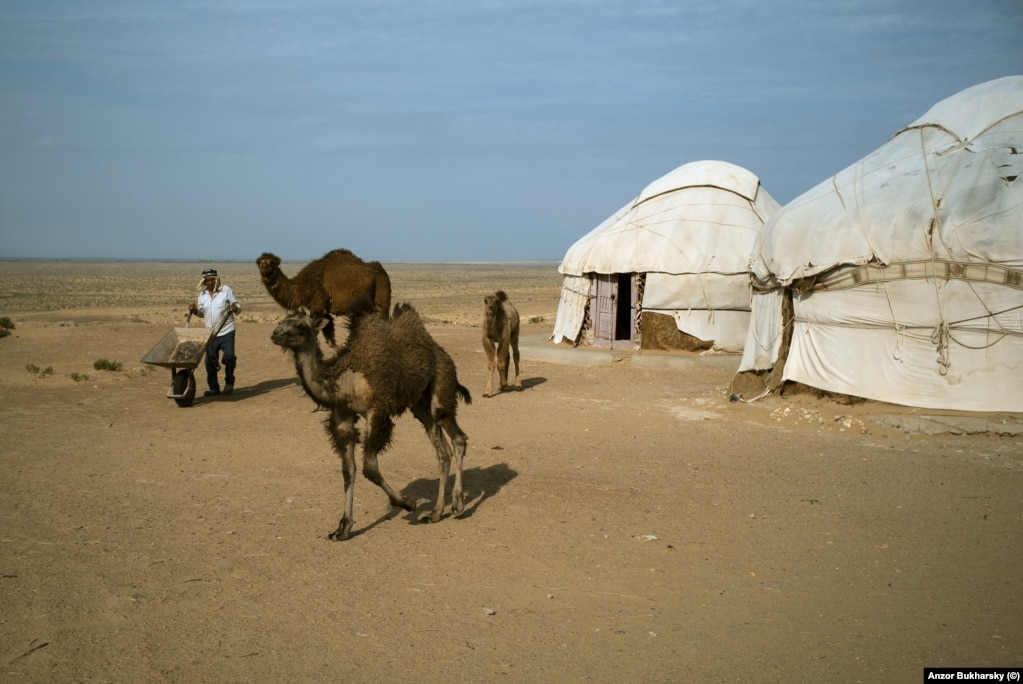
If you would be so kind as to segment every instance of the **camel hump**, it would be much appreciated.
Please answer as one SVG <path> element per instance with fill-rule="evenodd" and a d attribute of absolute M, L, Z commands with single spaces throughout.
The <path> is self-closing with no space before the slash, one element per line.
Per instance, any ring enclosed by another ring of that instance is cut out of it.
<path fill-rule="evenodd" d="M 417 314 L 417 313 L 413 306 L 407 302 L 403 302 L 405 303 L 395 304 L 391 318 L 396 318 L 400 317 L 403 313 L 410 313 Z"/>
<path fill-rule="evenodd" d="M 325 260 L 339 259 L 361 263 L 364 263 L 362 259 L 349 250 L 344 248 L 340 248 L 329 251 L 321 258 Z"/>
<path fill-rule="evenodd" d="M 507 294 L 502 290 L 498 290 L 495 294 L 498 300 L 503 302 L 508 300 Z"/>

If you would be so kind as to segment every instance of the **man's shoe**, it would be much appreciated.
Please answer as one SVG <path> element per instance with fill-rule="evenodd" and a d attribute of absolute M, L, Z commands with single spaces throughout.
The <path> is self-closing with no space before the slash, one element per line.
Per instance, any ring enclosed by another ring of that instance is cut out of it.
<path fill-rule="evenodd" d="M 220 394 L 220 390 L 208 390 L 204 392 L 204 396 L 210 397 L 211 396 L 216 396 Z"/>
<path fill-rule="evenodd" d="M 227 383 L 224 388 L 223 393 L 227 395 L 229 395 L 233 393 L 233 389 L 234 387 L 233 383 Z"/>

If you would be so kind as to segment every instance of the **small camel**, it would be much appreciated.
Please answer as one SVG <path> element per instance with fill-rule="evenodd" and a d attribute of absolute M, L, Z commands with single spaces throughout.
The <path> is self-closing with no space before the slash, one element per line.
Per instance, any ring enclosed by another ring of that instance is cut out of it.
<path fill-rule="evenodd" d="M 509 348 L 514 362 L 515 371 L 514 386 L 521 391 L 522 386 L 519 374 L 519 366 L 520 356 L 518 344 L 519 338 L 519 314 L 503 290 L 484 297 L 484 315 L 482 343 L 488 359 L 488 374 L 486 388 L 484 392 L 485 397 L 493 396 L 492 386 L 495 364 L 499 373 L 500 391 L 508 390 Z"/>
<path fill-rule="evenodd" d="M 388 274 L 379 261 L 365 262 L 347 249 L 335 249 L 304 266 L 294 278 L 289 279 L 280 268 L 281 258 L 266 251 L 256 261 L 263 284 L 273 299 L 288 312 L 304 307 L 314 313 L 323 314 L 343 315 L 354 312 L 366 298 L 374 303 L 378 312 L 386 318 L 389 312 L 391 297 L 391 286 Z"/>
<path fill-rule="evenodd" d="M 327 319 L 303 310 L 290 312 L 271 334 L 273 343 L 291 352 L 304 390 L 317 405 L 330 411 L 326 424 L 334 449 L 342 459 L 345 497 L 343 518 L 329 538 L 336 541 L 350 539 L 353 523 L 354 478 L 356 473 L 355 444 L 360 438 L 355 425 L 360 416 L 367 422 L 363 442 L 363 475 L 386 492 L 391 504 L 412 512 L 416 502 L 395 492 L 380 475 L 377 456 L 390 444 L 395 418 L 409 408 L 425 429 L 435 449 L 439 466 L 439 488 L 434 508 L 421 520 L 437 522 L 442 518 L 453 451 L 456 459 L 451 509 L 455 516 L 463 511 L 462 469 L 468 438 L 456 423 L 457 399 L 471 404 L 470 392 L 458 382 L 455 364 L 445 350 L 429 335 L 418 314 L 408 303 L 395 307 L 390 319 L 375 312 L 357 312 L 336 322 L 341 340 L 336 354 L 326 359 L 316 340 L 317 334 L 327 323 Z"/>

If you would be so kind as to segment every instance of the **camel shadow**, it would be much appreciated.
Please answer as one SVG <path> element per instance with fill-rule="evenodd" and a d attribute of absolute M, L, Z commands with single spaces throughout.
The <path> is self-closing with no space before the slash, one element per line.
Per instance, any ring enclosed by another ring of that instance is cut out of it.
<path fill-rule="evenodd" d="M 517 471 L 510 468 L 504 462 L 484 468 L 472 468 L 463 471 L 463 491 L 465 495 L 466 505 L 462 513 L 455 517 L 461 519 L 470 518 L 485 500 L 497 494 L 501 489 L 518 475 Z M 426 500 L 426 507 L 421 510 L 419 506 L 413 511 L 406 511 L 395 507 L 372 522 L 352 530 L 351 538 L 359 537 L 376 527 L 401 515 L 411 524 L 425 524 L 421 518 L 428 513 L 434 502 L 438 485 L 438 478 L 421 478 L 410 483 L 400 491 L 402 495 L 411 497 L 417 501 Z M 452 517 L 449 507 L 444 517 L 448 518 Z M 450 485 L 449 483 L 448 506 L 450 506 Z"/>
<path fill-rule="evenodd" d="M 547 379 L 544 377 L 534 377 L 530 378 L 526 378 L 521 380 L 522 384 L 522 391 L 528 390 L 543 384 L 547 382 Z"/>
<path fill-rule="evenodd" d="M 463 470 L 462 484 L 465 501 L 465 508 L 457 517 L 463 519 L 471 518 L 483 502 L 495 495 L 519 474 L 505 463 L 498 463 L 484 468 L 476 467 Z M 425 500 L 427 508 L 423 511 L 417 510 L 406 513 L 406 518 L 411 522 L 419 523 L 421 515 L 429 511 L 435 500 L 439 482 L 437 478 L 421 478 L 409 483 L 401 492 L 404 495 L 413 497 L 416 501 Z M 450 507 L 450 492 L 451 482 L 448 483 L 448 504 Z M 449 508 L 444 517 L 452 517 Z"/>
<path fill-rule="evenodd" d="M 495 495 L 518 475 L 517 471 L 509 468 L 507 464 L 501 463 L 484 468 L 472 468 L 463 471 L 463 492 L 465 496 L 466 506 L 462 513 L 454 517 L 461 519 L 470 518 L 485 500 Z M 420 478 L 408 484 L 400 493 L 404 496 L 411 496 L 415 501 L 425 500 L 426 506 L 422 508 L 418 505 L 414 511 L 405 511 L 400 508 L 393 508 L 375 520 L 352 530 L 350 538 L 358 537 L 385 523 L 401 515 L 411 524 L 425 524 L 421 517 L 428 513 L 434 502 L 438 485 L 438 478 Z M 450 484 L 449 482 L 448 505 L 444 518 L 450 518 Z"/>
<path fill-rule="evenodd" d="M 350 539 L 358 537 L 368 532 L 374 528 L 386 522 L 395 518 L 405 512 L 399 508 L 392 508 L 388 513 L 381 516 L 369 524 L 357 528 L 353 528 L 351 532 Z M 326 535 L 328 539 L 331 537 Z"/>
<path fill-rule="evenodd" d="M 484 396 L 484 398 L 491 399 L 506 394 L 514 394 L 518 392 L 523 392 L 534 388 L 547 382 L 546 377 L 534 377 L 532 378 L 526 378 L 521 380 L 522 385 L 521 389 L 517 389 L 512 386 L 505 390 L 498 390 L 493 394 L 488 396 Z"/>

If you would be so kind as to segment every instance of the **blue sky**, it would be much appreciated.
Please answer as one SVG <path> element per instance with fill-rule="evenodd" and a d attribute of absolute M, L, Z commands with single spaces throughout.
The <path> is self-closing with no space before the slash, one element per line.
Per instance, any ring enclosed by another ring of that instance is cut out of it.
<path fill-rule="evenodd" d="M 668 0 L 301 0 L 289 1 L 6 0 L 0 4 L 0 257 L 247 260 L 271 250 L 287 260 L 304 261 L 345 246 L 366 259 L 442 261 L 560 259 L 571 244 L 660 176 L 689 161 L 718 158 L 746 167 L 782 205 L 870 152 L 940 100 L 979 82 L 1023 72 L 1023 4 L 1022 0 L 698 1 Z"/>

